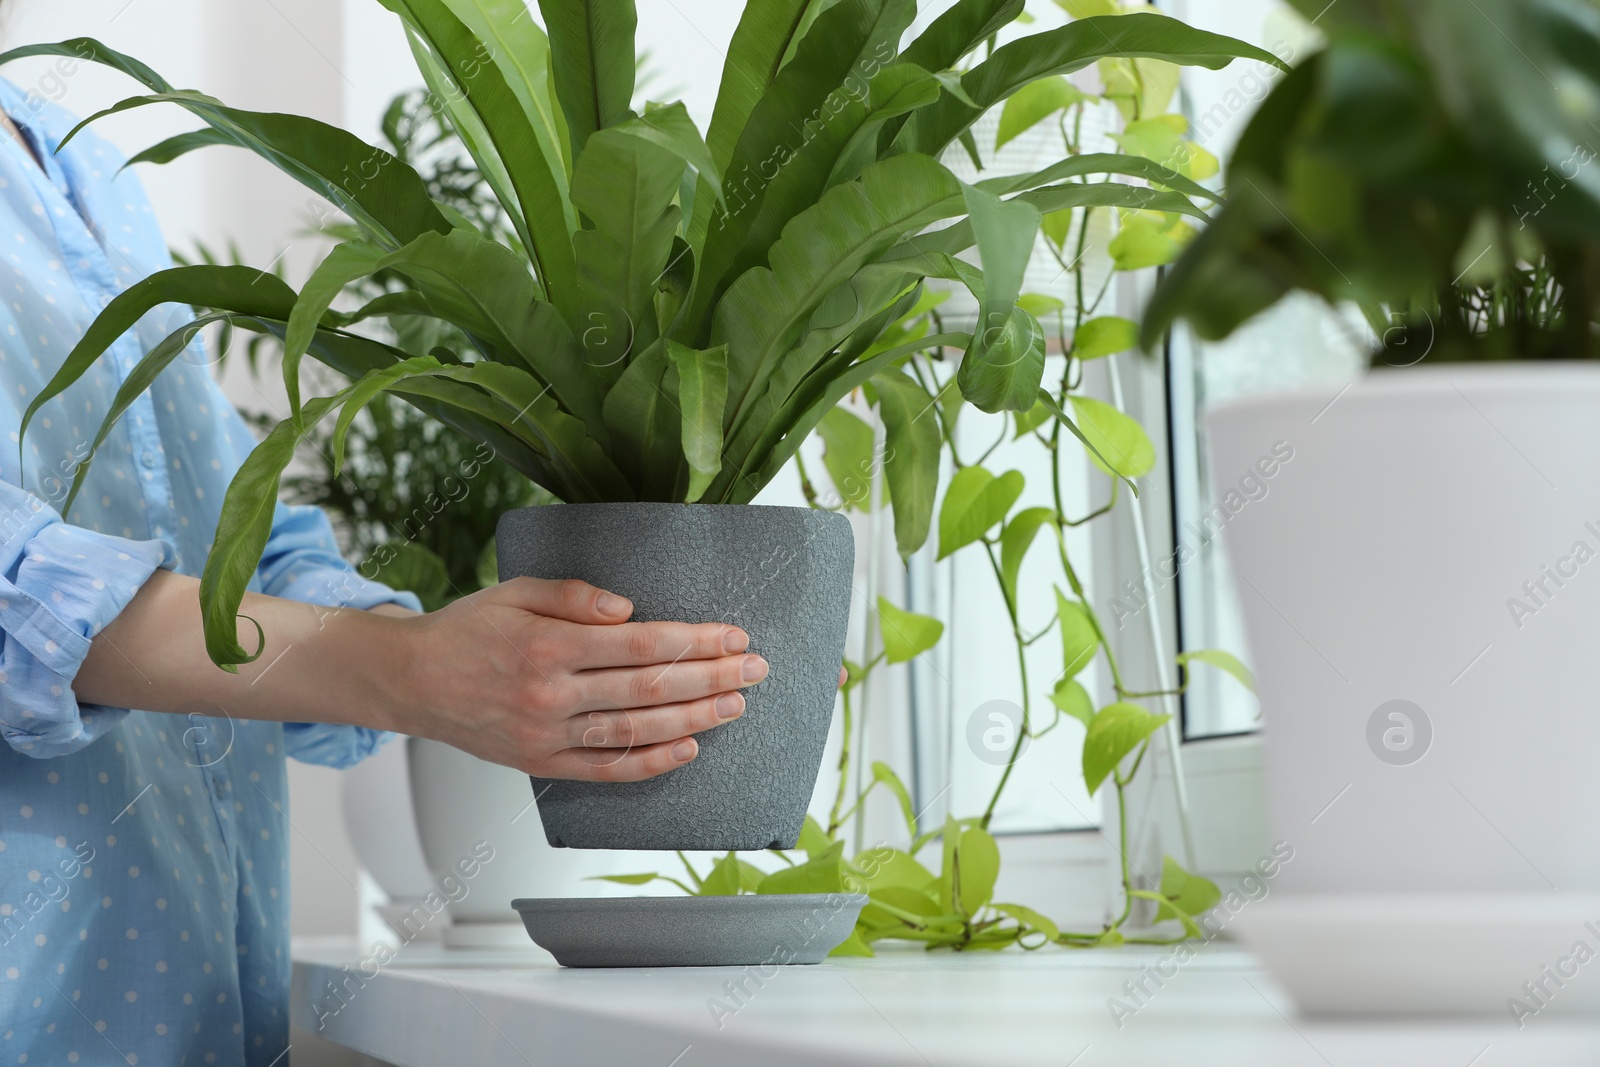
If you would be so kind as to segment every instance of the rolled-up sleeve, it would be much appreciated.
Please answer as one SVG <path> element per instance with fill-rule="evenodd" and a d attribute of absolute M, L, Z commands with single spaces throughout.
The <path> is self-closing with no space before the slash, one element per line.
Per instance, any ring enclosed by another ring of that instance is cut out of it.
<path fill-rule="evenodd" d="M 162 541 L 134 541 L 71 526 L 40 499 L 10 483 L 0 482 L 0 697 L 0 734 L 19 752 L 38 759 L 66 755 L 86 747 L 128 713 L 128 709 L 78 703 L 71 686 L 97 634 L 126 607 L 155 570 L 173 566 L 172 550 Z"/>
<path fill-rule="evenodd" d="M 383 604 L 395 604 L 420 612 L 421 604 L 413 594 L 394 591 L 383 585 L 364 578 L 340 556 L 332 527 L 321 509 L 278 504 L 274 526 L 258 572 L 263 593 L 316 605 L 367 610 Z M 390 738 L 389 734 L 360 727 L 313 723 L 285 724 L 285 743 L 288 754 L 303 762 L 334 767 L 347 767 L 369 756 Z"/>

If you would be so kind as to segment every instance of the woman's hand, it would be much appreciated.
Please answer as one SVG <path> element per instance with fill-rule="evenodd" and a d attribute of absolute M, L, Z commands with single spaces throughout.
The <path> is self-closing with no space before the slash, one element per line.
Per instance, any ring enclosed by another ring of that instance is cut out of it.
<path fill-rule="evenodd" d="M 555 582 L 520 577 L 462 599 L 437 612 L 404 621 L 413 665 L 399 696 L 403 706 L 393 728 L 435 739 L 483 758 L 541 777 L 630 782 L 664 773 L 693 760 L 699 749 L 692 735 L 742 716 L 746 703 L 739 690 L 760 682 L 769 672 L 765 659 L 747 652 L 749 635 L 730 624 L 628 623 L 633 607 L 627 600 L 578 581 Z"/>

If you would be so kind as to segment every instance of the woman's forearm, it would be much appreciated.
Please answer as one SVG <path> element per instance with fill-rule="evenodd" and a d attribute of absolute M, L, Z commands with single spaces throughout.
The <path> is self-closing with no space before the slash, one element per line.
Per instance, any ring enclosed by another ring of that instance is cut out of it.
<path fill-rule="evenodd" d="M 425 616 L 394 608 L 377 611 L 324 608 L 262 595 L 246 595 L 240 612 L 260 625 L 265 640 L 259 657 L 233 674 L 218 669 L 206 655 L 197 579 L 159 570 L 95 640 L 72 686 L 80 703 L 280 721 L 312 721 L 386 729 L 439 740 L 484 758 L 544 777 L 624 781 L 658 775 L 696 758 L 698 734 L 744 714 L 743 689 L 764 679 L 769 668 L 760 656 L 747 653 L 748 635 L 731 625 L 628 621 L 634 608 L 626 599 L 577 581 L 553 582 L 521 578 L 481 591 Z M 239 639 L 247 648 L 258 640 L 255 626 L 241 619 Z"/>
<path fill-rule="evenodd" d="M 338 723 L 384 729 L 401 728 L 405 710 L 406 638 L 405 609 L 367 611 L 323 607 L 257 594 L 247 594 L 240 613 L 259 622 L 266 639 L 259 657 L 232 674 L 213 665 L 204 644 L 198 579 L 159 570 L 149 579 L 125 610 L 93 640 L 90 652 L 72 686 L 80 702 L 167 712 L 219 709 L 237 718 Z M 255 627 L 241 619 L 238 639 L 249 648 L 257 641 Z"/>

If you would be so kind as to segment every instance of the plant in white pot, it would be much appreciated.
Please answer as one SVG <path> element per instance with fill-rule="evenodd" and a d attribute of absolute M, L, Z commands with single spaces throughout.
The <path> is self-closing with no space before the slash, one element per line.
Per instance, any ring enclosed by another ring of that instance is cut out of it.
<path fill-rule="evenodd" d="M 734 35 L 716 106 L 704 139 L 680 103 L 633 111 L 635 14 L 631 0 L 541 0 L 546 35 L 519 0 L 382 0 L 405 24 L 421 71 L 496 193 L 514 237 L 497 242 L 430 196 L 410 166 L 342 131 L 302 117 L 245 112 L 171 85 L 137 61 L 85 40 L 19 49 L 6 56 L 69 52 L 120 68 L 151 90 L 110 110 L 175 102 L 209 124 L 141 156 L 162 161 L 219 142 L 253 149 L 344 209 L 361 233 L 334 250 L 299 293 L 251 268 L 203 265 L 160 272 L 108 306 L 30 412 L 82 374 L 133 321 L 164 301 L 206 308 L 199 319 L 282 335 L 291 413 L 251 455 L 229 490 L 201 588 L 209 651 L 225 669 L 252 659 L 237 637 L 237 607 L 260 552 L 281 475 L 299 439 L 330 418 L 336 459 L 349 423 L 371 398 L 389 391 L 479 441 L 567 504 L 508 513 L 499 530 L 500 576 L 580 577 L 630 596 L 640 619 L 724 620 L 743 626 L 772 669 L 740 720 L 705 737 L 700 759 L 655 781 L 635 784 L 539 783 L 541 816 L 552 843 L 581 848 L 749 848 L 792 845 L 800 831 L 828 729 L 845 627 L 853 544 L 842 516 L 748 505 L 840 398 L 918 351 L 941 345 L 964 352 L 958 380 L 966 400 L 988 411 L 1033 409 L 1044 363 L 1043 331 L 1015 299 L 1042 213 L 1087 203 L 1200 212 L 1179 192 L 1087 177 L 1175 178 L 1149 160 L 1085 156 L 1027 176 L 961 184 L 935 158 L 988 109 L 1037 79 L 1074 71 L 1107 56 L 1140 56 L 1219 68 L 1238 55 L 1271 61 L 1260 49 L 1150 13 L 1088 19 L 1014 40 L 958 78 L 949 69 L 1019 16 L 1022 0 L 961 0 L 901 47 L 918 8 L 914 0 L 763 0 L 748 5 Z M 954 276 L 977 293 L 987 328 L 884 348 L 879 335 L 914 304 L 926 277 Z M 364 319 L 430 315 L 460 328 L 471 347 L 413 355 L 358 332 Z M 410 283 L 351 312 L 329 310 L 348 285 L 381 270 Z M 334 395 L 303 399 L 298 368 L 307 353 L 355 382 Z M 133 393 L 184 347 L 187 330 L 150 354 L 126 390 Z M 953 258 L 971 246 L 984 257 L 981 271 Z M 932 224 L 946 225 L 932 244 L 917 239 Z"/>
<path fill-rule="evenodd" d="M 1375 331 L 1373 372 L 1348 387 L 1233 401 L 1212 413 L 1209 429 L 1216 485 L 1235 480 L 1280 441 L 1294 456 L 1267 499 L 1233 515 L 1226 526 L 1266 712 L 1269 773 L 1276 832 L 1297 847 L 1283 885 L 1300 891 L 1600 889 L 1600 857 L 1584 838 L 1598 813 L 1590 783 L 1600 724 L 1593 714 L 1592 647 L 1600 627 L 1600 473 L 1600 344 L 1594 324 L 1600 293 L 1600 9 L 1583 0 L 1345 1 L 1326 11 L 1310 0 L 1294 5 L 1321 20 L 1328 43 L 1279 82 L 1249 122 L 1228 167 L 1229 202 L 1164 279 L 1143 326 L 1147 348 L 1180 318 L 1203 339 L 1220 339 L 1294 290 L 1363 306 Z"/>

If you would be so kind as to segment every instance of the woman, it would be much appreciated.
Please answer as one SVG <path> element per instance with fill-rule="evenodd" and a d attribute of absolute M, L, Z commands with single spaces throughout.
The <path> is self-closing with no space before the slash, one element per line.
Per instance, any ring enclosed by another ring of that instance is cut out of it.
<path fill-rule="evenodd" d="M 68 516 L 58 511 L 119 386 L 139 357 L 188 315 L 184 308 L 139 324 L 80 382 L 42 408 L 19 442 L 21 417 L 106 300 L 170 261 L 139 181 L 91 130 L 56 152 L 75 119 L 0 80 L 0 286 L 0 615 L 0 953 L 0 1059 L 7 1063 L 276 1064 L 287 1048 L 289 979 L 285 755 L 341 768 L 365 757 L 393 731 L 432 738 L 539 776 L 629 781 L 661 774 L 696 757 L 694 734 L 743 714 L 742 688 L 762 680 L 768 667 L 733 626 L 630 623 L 627 600 L 581 584 L 513 580 L 423 616 L 415 599 L 361 579 L 339 556 L 327 519 L 315 509 L 280 507 L 244 613 L 260 624 L 265 645 L 259 660 L 229 675 L 207 661 L 198 604 L 198 581 L 226 485 L 254 440 L 207 373 L 202 352 L 176 362 L 132 406 L 103 445 Z"/>

